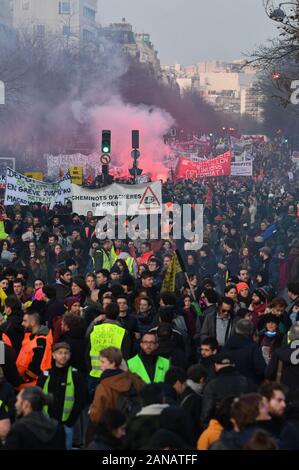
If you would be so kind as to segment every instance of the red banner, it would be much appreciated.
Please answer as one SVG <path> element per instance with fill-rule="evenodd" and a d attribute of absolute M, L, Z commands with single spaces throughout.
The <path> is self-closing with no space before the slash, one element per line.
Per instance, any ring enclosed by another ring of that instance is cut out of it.
<path fill-rule="evenodd" d="M 175 178 L 194 179 L 208 177 L 226 176 L 230 176 L 231 166 L 231 152 L 229 151 L 214 158 L 206 160 L 199 162 L 193 162 L 185 158 L 180 158 L 175 172 Z"/>

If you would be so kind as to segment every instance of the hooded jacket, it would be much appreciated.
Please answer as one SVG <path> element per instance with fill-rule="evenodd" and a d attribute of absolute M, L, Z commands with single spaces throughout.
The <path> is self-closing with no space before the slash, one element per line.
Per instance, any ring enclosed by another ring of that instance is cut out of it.
<path fill-rule="evenodd" d="M 145 448 L 148 444 L 153 434 L 161 428 L 160 421 L 160 417 L 162 413 L 165 408 L 170 406 L 167 404 L 154 403 L 149 405 L 145 406 L 133 417 L 129 421 L 127 427 L 126 435 L 124 441 L 124 449 L 129 450 L 134 450 L 134 451 Z"/>
<path fill-rule="evenodd" d="M 239 334 L 234 334 L 227 342 L 224 349 L 232 358 L 239 373 L 255 382 L 255 383 L 259 384 L 264 377 L 266 366 L 266 364 L 262 354 L 261 348 L 250 337 Z"/>
<path fill-rule="evenodd" d="M 65 434 L 63 426 L 56 421 L 48 417 L 41 411 L 34 411 L 18 420 L 12 427 L 6 439 L 4 447 L 5 450 L 65 450 Z"/>
<path fill-rule="evenodd" d="M 89 413 L 90 420 L 94 423 L 99 423 L 104 411 L 109 408 L 116 408 L 118 403 L 119 396 L 123 393 L 128 392 L 133 385 L 137 393 L 144 387 L 145 383 L 135 374 L 128 371 L 124 372 L 119 369 L 106 371 L 102 375 L 100 382 L 97 386 L 92 404 Z"/>
<path fill-rule="evenodd" d="M 243 393 L 248 393 L 255 392 L 257 388 L 253 382 L 239 373 L 235 368 L 236 367 L 228 366 L 221 369 L 216 373 L 216 377 L 209 381 L 205 387 L 203 393 L 201 420 L 202 425 L 207 426 L 218 404 L 225 398 L 229 396 L 239 396 Z"/>

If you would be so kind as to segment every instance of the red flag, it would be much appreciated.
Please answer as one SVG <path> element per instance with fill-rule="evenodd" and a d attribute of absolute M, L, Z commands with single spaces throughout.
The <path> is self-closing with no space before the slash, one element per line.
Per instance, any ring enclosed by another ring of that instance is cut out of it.
<path fill-rule="evenodd" d="M 231 167 L 231 152 L 229 151 L 214 158 L 197 162 L 193 162 L 185 158 L 180 158 L 176 170 L 176 178 L 194 179 L 207 177 L 228 176 L 230 175 Z"/>

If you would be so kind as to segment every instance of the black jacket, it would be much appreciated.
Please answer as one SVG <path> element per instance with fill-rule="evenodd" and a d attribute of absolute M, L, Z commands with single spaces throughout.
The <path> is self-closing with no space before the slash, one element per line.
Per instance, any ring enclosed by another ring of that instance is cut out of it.
<path fill-rule="evenodd" d="M 53 329 L 53 322 L 54 318 L 58 316 L 62 316 L 66 310 L 62 301 L 54 299 L 50 299 L 46 304 L 44 308 L 43 312 L 41 312 L 42 320 L 43 323 L 48 322 L 48 325 L 49 329 Z"/>
<path fill-rule="evenodd" d="M 57 300 L 64 301 L 65 299 L 66 298 L 72 295 L 71 287 L 71 283 L 67 284 L 62 282 L 63 281 L 59 281 L 55 286 L 56 292 L 56 296 Z"/>
<path fill-rule="evenodd" d="M 294 349 L 292 349 L 288 346 L 283 346 L 276 349 L 273 353 L 270 362 L 267 367 L 265 375 L 267 379 L 276 381 L 276 376 L 278 371 L 279 361 L 283 362 L 282 363 L 281 383 L 287 386 L 292 392 L 299 388 L 299 364 L 292 364 L 291 359 L 292 354 L 296 355 L 296 359 L 298 359 L 299 355 Z"/>
<path fill-rule="evenodd" d="M 104 432 L 100 432 L 95 434 L 92 441 L 90 443 L 86 449 L 89 450 L 115 450 L 119 449 L 121 441 L 113 436 L 109 436 L 108 434 Z"/>
<path fill-rule="evenodd" d="M 24 329 L 22 325 L 23 316 L 23 312 L 16 312 L 8 316 L 6 321 L 0 325 L 0 335 L 4 333 L 7 335 L 11 342 L 13 348 L 17 355 L 21 348 L 24 335 Z"/>
<path fill-rule="evenodd" d="M 125 439 L 124 440 L 124 449 L 129 450 L 133 450 L 135 451 L 140 449 L 145 448 L 153 434 L 160 428 L 160 417 L 163 410 L 170 405 L 164 404 L 153 404 L 143 407 L 141 410 L 136 416 L 129 419 L 127 426 Z"/>
<path fill-rule="evenodd" d="M 77 327 L 79 328 L 74 328 L 62 334 L 59 339 L 59 342 L 65 342 L 69 344 L 71 349 L 71 354 L 70 365 L 80 371 L 81 373 L 86 374 L 87 372 L 87 364 L 85 356 L 86 342 L 85 337 L 86 327 Z"/>
<path fill-rule="evenodd" d="M 65 432 L 63 426 L 55 420 L 52 419 L 41 412 L 32 412 L 28 415 L 18 420 L 12 427 L 8 434 L 3 448 L 6 450 L 65 450 Z"/>
<path fill-rule="evenodd" d="M 16 363 L 17 357 L 16 353 L 13 348 L 5 344 L 4 346 L 5 364 L 1 365 L 4 375 L 8 383 L 9 383 L 15 387 L 18 387 L 23 381 L 19 375 L 18 371 L 16 367 Z"/>
<path fill-rule="evenodd" d="M 250 337 L 239 334 L 234 334 L 227 342 L 224 348 L 225 352 L 229 353 L 232 358 L 239 373 L 250 379 L 258 384 L 263 380 L 266 368 L 266 364 L 259 346 Z"/>
<path fill-rule="evenodd" d="M 0 399 L 4 404 L 7 408 L 7 414 L 11 421 L 14 421 L 15 414 L 15 410 L 14 406 L 16 401 L 16 397 L 14 389 L 12 385 L 10 384 L 4 379 L 0 384 Z"/>
<path fill-rule="evenodd" d="M 223 399 L 230 396 L 239 396 L 243 393 L 248 393 L 255 392 L 257 388 L 254 383 L 247 378 L 243 376 L 233 367 L 229 366 L 221 369 L 216 373 L 216 377 L 208 382 L 203 391 L 203 398 L 201 418 L 201 422 L 203 426 L 207 426 L 210 420 L 213 416 L 216 408 Z"/>
<path fill-rule="evenodd" d="M 63 368 L 58 368 L 54 365 L 50 371 L 47 371 L 50 377 L 48 389 L 48 393 L 52 393 L 54 397 L 54 400 L 52 404 L 48 406 L 48 412 L 50 417 L 55 419 L 60 422 L 62 418 L 64 403 L 66 388 L 68 366 Z M 84 377 L 79 371 L 73 371 L 73 379 L 75 391 L 75 401 L 70 415 L 67 421 L 63 423 L 67 426 L 72 427 L 76 422 L 86 402 L 87 394 Z M 37 383 L 37 386 L 43 388 L 48 376 L 44 373 L 39 376 Z"/>

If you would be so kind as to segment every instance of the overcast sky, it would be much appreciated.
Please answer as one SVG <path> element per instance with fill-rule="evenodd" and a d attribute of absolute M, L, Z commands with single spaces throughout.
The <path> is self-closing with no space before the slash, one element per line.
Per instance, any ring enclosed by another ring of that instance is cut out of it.
<path fill-rule="evenodd" d="M 106 25 L 112 22 L 120 22 L 123 17 L 133 25 L 134 31 L 139 32 L 149 33 L 156 50 L 157 48 L 162 64 L 179 63 L 186 65 L 206 60 L 218 59 L 229 60 L 242 58 L 242 53 L 252 50 L 256 45 L 263 43 L 278 34 L 275 23 L 266 17 L 262 4 L 263 0 L 98 0 L 99 19 L 102 25 Z"/>

